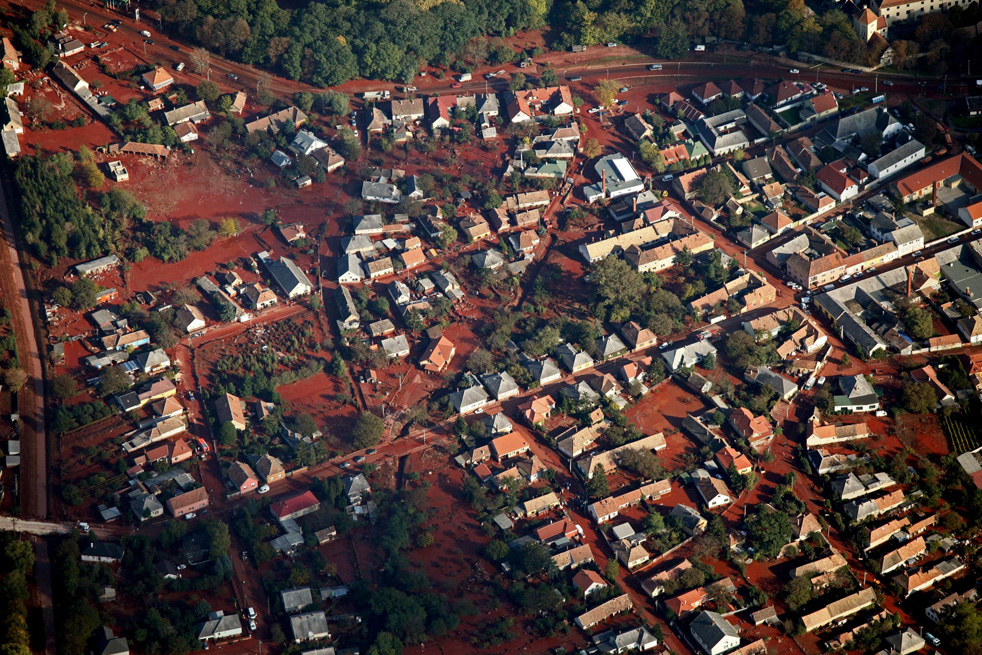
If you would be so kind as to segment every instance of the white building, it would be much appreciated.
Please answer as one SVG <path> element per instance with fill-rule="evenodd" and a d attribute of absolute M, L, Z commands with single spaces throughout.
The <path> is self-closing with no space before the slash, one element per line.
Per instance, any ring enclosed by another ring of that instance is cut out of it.
<path fill-rule="evenodd" d="M 877 159 L 867 165 L 867 171 L 874 177 L 878 179 L 887 177 L 904 169 L 914 163 L 924 158 L 926 153 L 925 146 L 916 140 L 911 140 Z"/>

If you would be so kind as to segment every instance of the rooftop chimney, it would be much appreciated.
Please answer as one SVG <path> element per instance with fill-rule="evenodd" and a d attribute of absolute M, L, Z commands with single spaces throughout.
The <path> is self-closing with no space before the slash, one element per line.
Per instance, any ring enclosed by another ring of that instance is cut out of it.
<path fill-rule="evenodd" d="M 907 276 L 907 296 L 910 297 L 912 292 L 913 267 L 908 267 L 907 270 L 908 275 Z"/>
<path fill-rule="evenodd" d="M 635 196 L 633 200 L 633 213 L 637 214 L 637 196 Z"/>
<path fill-rule="evenodd" d="M 606 172 L 605 168 L 602 172 L 602 190 L 604 197 L 607 193 Z"/>

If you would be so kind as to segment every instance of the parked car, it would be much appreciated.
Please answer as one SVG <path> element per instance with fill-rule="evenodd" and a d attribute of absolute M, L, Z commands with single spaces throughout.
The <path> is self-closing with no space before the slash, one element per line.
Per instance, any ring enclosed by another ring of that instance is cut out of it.
<path fill-rule="evenodd" d="M 958 243 L 959 239 L 957 236 L 953 236 L 946 239 L 947 243 L 953 244 Z"/>
<path fill-rule="evenodd" d="M 371 448 L 366 451 L 366 454 L 370 455 L 375 454 L 377 453 L 377 449 L 373 448 Z"/>
<path fill-rule="evenodd" d="M 367 457 L 363 456 L 360 455 L 355 457 L 354 456 L 353 461 L 356 463 L 361 463 L 365 461 Z"/>
<path fill-rule="evenodd" d="M 195 512 L 191 512 L 185 515 L 184 516 L 185 520 L 189 521 L 193 519 L 197 516 Z"/>
<path fill-rule="evenodd" d="M 662 70 L 662 64 L 651 64 L 648 68 L 648 70 L 653 71 Z"/>
<path fill-rule="evenodd" d="M 608 42 L 606 45 L 607 48 L 616 47 L 618 44 L 615 42 Z"/>
<path fill-rule="evenodd" d="M 234 73 L 228 73 L 228 77 L 233 80 L 238 80 L 238 76 Z"/>
<path fill-rule="evenodd" d="M 457 82 L 457 83 L 452 84 L 451 87 L 456 89 L 457 88 L 462 88 L 462 83 Z"/>
<path fill-rule="evenodd" d="M 915 252 L 913 256 L 915 257 L 919 257 L 923 255 L 923 251 L 919 250 Z"/>
<path fill-rule="evenodd" d="M 171 45 L 168 47 L 174 51 L 180 51 L 180 47 L 177 45 Z"/>
<path fill-rule="evenodd" d="M 577 76 L 570 77 L 569 80 L 571 82 L 577 82 L 582 80 L 582 77 L 577 75 Z"/>
<path fill-rule="evenodd" d="M 889 87 L 894 85 L 894 82 L 893 82 L 889 80 L 884 80 L 883 83 L 884 85 Z"/>
<path fill-rule="evenodd" d="M 268 484 L 265 484 L 261 486 L 257 490 L 259 494 L 264 494 L 270 491 L 270 488 Z"/>
<path fill-rule="evenodd" d="M 352 463 L 348 462 L 343 462 L 339 464 L 339 468 L 344 469 L 350 468 Z"/>
<path fill-rule="evenodd" d="M 257 616 L 257 615 L 253 607 L 249 606 L 247 610 L 247 614 L 250 619 L 254 620 Z"/>
<path fill-rule="evenodd" d="M 90 527 L 88 523 L 84 522 L 78 522 L 78 527 L 83 533 L 88 534 L 90 531 Z"/>
<path fill-rule="evenodd" d="M 185 63 L 184 62 L 180 62 L 175 66 L 175 70 L 179 72 L 183 71 L 185 67 Z"/>
<path fill-rule="evenodd" d="M 791 68 L 789 72 L 791 74 L 798 74 L 800 73 L 799 69 L 795 68 Z"/>
<path fill-rule="evenodd" d="M 141 36 L 146 37 L 151 37 L 151 33 L 149 31 L 145 30 L 141 30 L 139 33 Z"/>
<path fill-rule="evenodd" d="M 593 114 L 596 113 L 600 111 L 600 108 L 598 107 L 592 107 L 594 108 L 590 108 L 588 111 L 589 114 Z"/>
<path fill-rule="evenodd" d="M 929 642 L 934 647 L 940 646 L 941 642 L 940 639 L 933 635 L 932 633 L 926 632 L 924 636 L 925 640 Z"/>

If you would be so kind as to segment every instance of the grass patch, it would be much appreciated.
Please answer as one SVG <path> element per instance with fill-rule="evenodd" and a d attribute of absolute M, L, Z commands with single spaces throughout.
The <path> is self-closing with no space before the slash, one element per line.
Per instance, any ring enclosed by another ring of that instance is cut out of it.
<path fill-rule="evenodd" d="M 799 124 L 802 120 L 800 113 L 800 106 L 794 106 L 776 113 L 783 119 L 788 126 L 792 127 Z"/>
<path fill-rule="evenodd" d="M 963 224 L 952 221 L 935 213 L 926 217 L 922 217 L 915 215 L 910 215 L 921 229 L 925 237 L 925 242 L 927 242 L 942 238 L 959 231 L 964 228 Z"/>
<path fill-rule="evenodd" d="M 957 455 L 970 451 L 982 446 L 982 428 L 975 422 L 971 422 L 960 416 L 942 416 L 941 422 L 949 442 L 951 451 Z"/>
<path fill-rule="evenodd" d="M 982 116 L 968 117 L 970 116 L 953 116 L 951 121 L 956 127 L 966 129 L 977 129 L 982 128 Z"/>

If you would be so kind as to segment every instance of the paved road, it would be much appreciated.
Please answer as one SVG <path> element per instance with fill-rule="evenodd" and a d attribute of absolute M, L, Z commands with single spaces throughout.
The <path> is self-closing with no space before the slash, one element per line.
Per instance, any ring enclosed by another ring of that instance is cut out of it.
<path fill-rule="evenodd" d="M 5 188 L 0 179 L 0 211 L 6 248 L 0 248 L 0 278 L 6 297 L 12 300 L 7 307 L 11 314 L 21 364 L 28 376 L 27 382 L 18 394 L 19 408 L 22 428 L 20 434 L 22 450 L 21 473 L 21 508 L 24 516 L 44 518 L 48 515 L 47 490 L 47 449 L 44 410 L 44 385 L 41 352 L 37 343 L 27 291 L 16 243 L 16 235 Z"/>
<path fill-rule="evenodd" d="M 75 524 L 67 522 L 56 523 L 21 519 L 14 517 L 0 516 L 0 531 L 8 531 L 17 532 L 40 536 L 63 535 L 71 532 Z"/>
<path fill-rule="evenodd" d="M 38 604 L 41 608 L 45 631 L 45 655 L 54 655 L 56 651 L 56 641 L 55 636 L 56 632 L 53 605 L 53 588 L 51 564 L 47 539 L 35 536 L 31 538 L 36 548 L 35 574 L 38 584 Z"/>

